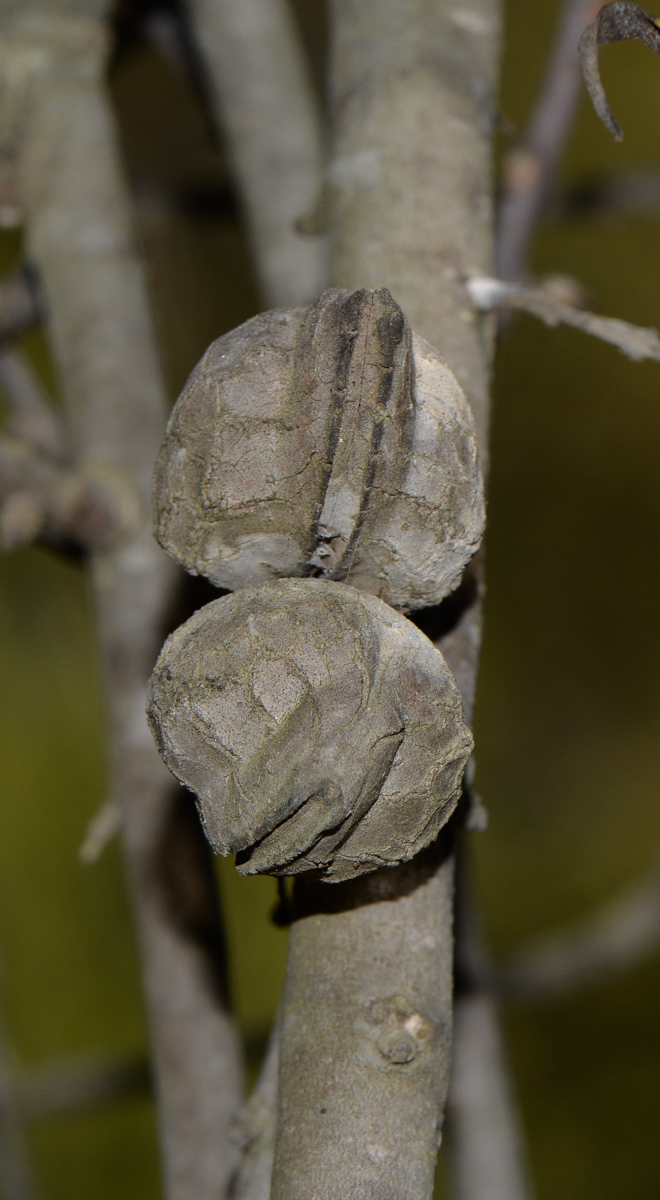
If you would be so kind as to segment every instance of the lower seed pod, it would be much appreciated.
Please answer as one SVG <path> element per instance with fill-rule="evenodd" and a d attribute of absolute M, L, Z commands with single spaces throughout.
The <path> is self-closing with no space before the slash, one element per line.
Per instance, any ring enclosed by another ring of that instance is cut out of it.
<path fill-rule="evenodd" d="M 212 344 L 191 376 L 174 409 L 154 475 L 154 510 L 157 539 L 187 570 L 204 575 L 218 586 L 232 590 L 283 577 L 316 575 L 349 582 L 403 611 L 437 603 L 456 586 L 482 535 L 484 519 L 483 489 L 471 409 L 453 373 L 431 346 L 412 332 L 405 316 L 387 290 L 348 292 L 333 288 L 308 307 L 261 314 Z"/>
<path fill-rule="evenodd" d="M 472 743 L 457 687 L 442 656 L 416 627 L 379 600 L 352 587 L 319 580 L 290 579 L 220 598 L 199 611 L 167 640 L 151 679 L 148 716 L 164 761 L 178 779 L 196 793 L 207 835 L 218 854 L 236 853 L 240 873 L 291 874 L 317 869 L 325 880 L 338 881 L 411 858 L 434 839 L 456 805 Z"/>

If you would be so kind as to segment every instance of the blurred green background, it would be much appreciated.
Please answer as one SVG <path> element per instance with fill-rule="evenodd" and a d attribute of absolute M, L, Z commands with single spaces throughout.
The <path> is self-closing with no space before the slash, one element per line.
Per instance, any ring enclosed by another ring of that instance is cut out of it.
<path fill-rule="evenodd" d="M 660 366 L 630 363 L 615 350 L 568 329 L 551 330 L 520 317 L 500 347 L 495 371 L 484 653 L 476 720 L 478 787 L 491 813 L 488 833 L 472 836 L 477 882 L 493 953 L 500 960 L 535 934 L 583 913 L 660 857 Z M 105 797 L 102 721 L 89 595 L 83 568 L 38 547 L 0 560 L 0 780 L 0 1010 L 10 1054 L 23 1069 L 82 1054 L 107 1058 L 144 1054 L 146 1037 L 133 932 L 117 843 L 91 868 L 76 857 L 88 821 Z M 657 1128 L 660 1117 L 660 956 L 569 1000 L 507 1007 L 505 1021 L 538 1200 L 648 1200 L 660 1194 Z M 128 41 L 111 77 L 172 400 L 208 342 L 258 310 L 259 304 L 227 165 L 202 105 L 183 77 L 145 44 Z M 159 1193 L 153 1110 L 147 1091 L 112 1103 L 31 1122 L 29 1155 L 44 1200 L 155 1200 Z M 534 246 L 533 270 L 569 272 L 586 286 L 599 310 L 645 325 L 660 326 L 660 202 L 632 209 L 561 205 L 545 218 Z M 561 175 L 569 192 L 634 169 L 660 173 L 660 62 L 643 46 L 627 43 L 603 51 L 603 77 L 626 140 L 617 146 L 584 100 Z M 218 872 L 227 924 L 234 1007 L 248 1046 L 263 1040 L 283 979 L 286 934 L 269 923 L 276 885 L 269 879 L 242 880 L 225 861 Z M 507 0 L 501 107 L 508 127 L 522 133 L 540 82 L 558 11 L 557 0 Z M 297 0 L 297 10 L 321 88 L 325 18 L 319 0 Z M 30 357 L 56 395 L 43 335 L 37 332 L 23 339 Z M 4 232 L 0 237 L 0 269 L 6 274 L 20 257 L 20 237 Z"/>

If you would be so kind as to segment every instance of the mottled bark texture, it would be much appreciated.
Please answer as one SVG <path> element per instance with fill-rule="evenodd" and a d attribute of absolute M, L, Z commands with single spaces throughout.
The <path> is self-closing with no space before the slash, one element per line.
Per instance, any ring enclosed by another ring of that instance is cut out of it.
<path fill-rule="evenodd" d="M 451 1030 L 452 858 L 442 839 L 410 864 L 330 888 L 298 883 L 297 918 L 292 926 L 282 1022 L 278 1126 L 271 1200 L 429 1200 L 448 1078 Z M 388 287 L 414 328 L 442 354 L 466 391 L 475 415 L 483 466 L 486 455 L 489 328 L 473 311 L 462 282 L 467 275 L 488 272 L 491 252 L 491 134 L 500 6 L 497 0 L 476 0 L 468 6 L 441 0 L 333 0 L 332 15 L 332 116 L 334 135 L 330 172 L 331 282 L 348 289 Z M 468 719 L 472 709 L 479 644 L 478 588 L 466 582 L 455 603 L 456 620 L 440 644 L 462 690 Z M 333 898 L 338 912 L 318 911 Z"/>
<path fill-rule="evenodd" d="M 386 289 L 376 292 L 333 289 L 308 308 L 261 314 L 212 344 L 194 371 L 172 414 L 154 478 L 155 522 L 159 542 L 185 567 L 232 591 L 281 577 L 319 573 L 333 580 L 346 580 L 403 611 L 437 603 L 455 587 L 479 544 L 484 524 L 483 490 L 472 413 L 453 373 L 428 343 L 413 334 L 403 312 Z"/>
<path fill-rule="evenodd" d="M 151 538 L 148 517 L 151 472 L 163 429 L 164 398 L 141 267 L 136 253 L 111 114 L 102 83 L 106 55 L 105 4 L 98 0 L 52 0 L 38 4 L 3 2 L 0 6 L 0 111 L 2 115 L 0 182 L 16 194 L 25 216 L 27 250 L 43 281 L 53 353 L 61 376 L 77 465 L 83 471 L 100 469 L 117 473 L 143 513 L 132 533 L 110 549 L 93 555 L 91 567 L 107 693 L 111 789 L 123 806 L 126 845 L 143 954 L 165 1161 L 166 1191 L 171 1200 L 216 1200 L 234 1167 L 227 1126 L 241 1094 L 235 1037 L 218 992 L 209 930 L 197 918 L 194 886 L 186 886 L 182 861 L 163 852 L 172 842 L 173 819 L 184 801 L 174 797 L 170 778 L 159 759 L 144 717 L 145 686 L 162 636 L 161 625 L 172 594 L 173 568 Z M 194 856 L 197 834 L 194 827 L 186 843 Z"/>
<path fill-rule="evenodd" d="M 211 92 L 221 129 L 225 134 L 245 212 L 255 268 L 265 303 L 273 306 L 302 304 L 314 299 L 326 284 L 327 249 L 323 237 L 301 234 L 296 223 L 317 203 L 322 181 L 322 144 L 320 118 L 310 82 L 298 31 L 288 0 L 186 0 L 207 68 Z"/>
<path fill-rule="evenodd" d="M 317 580 L 287 580 L 227 596 L 203 608 L 167 640 L 150 683 L 149 717 L 165 763 L 198 796 L 207 837 L 219 854 L 236 853 L 240 873 L 298 874 L 312 869 L 331 882 L 410 859 L 433 840 L 456 806 L 473 741 L 463 720 L 461 698 L 441 655 L 417 628 L 377 599 L 348 586 Z"/>

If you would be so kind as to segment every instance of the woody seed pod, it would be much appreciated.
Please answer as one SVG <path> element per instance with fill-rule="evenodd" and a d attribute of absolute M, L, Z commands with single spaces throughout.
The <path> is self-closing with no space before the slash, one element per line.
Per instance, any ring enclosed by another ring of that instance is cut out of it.
<path fill-rule="evenodd" d="M 437 603 L 454 588 L 480 541 L 484 520 L 483 490 L 471 410 L 453 373 L 430 345 L 412 332 L 406 318 L 387 290 L 348 292 L 334 288 L 309 307 L 260 314 L 212 344 L 192 374 L 173 411 L 155 473 L 154 500 L 156 534 L 163 547 L 190 572 L 204 575 L 218 586 L 233 590 L 284 577 L 314 575 L 349 582 L 403 611 Z"/>
<path fill-rule="evenodd" d="M 236 853 L 240 873 L 294 874 L 316 868 L 326 881 L 336 881 L 409 859 L 434 839 L 456 805 L 473 740 L 463 718 L 460 694 L 441 654 L 415 626 L 374 597 L 347 586 L 321 580 L 290 580 L 236 592 L 202 608 L 167 640 L 152 676 L 148 714 L 162 757 L 171 771 L 197 795 L 206 834 L 218 854 Z"/>

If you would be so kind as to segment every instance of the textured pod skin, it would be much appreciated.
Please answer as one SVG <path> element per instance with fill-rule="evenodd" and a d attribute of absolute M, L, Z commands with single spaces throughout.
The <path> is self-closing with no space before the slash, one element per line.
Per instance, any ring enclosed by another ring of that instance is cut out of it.
<path fill-rule="evenodd" d="M 442 655 L 417 628 L 380 601 L 349 586 L 324 581 L 291 579 L 225 596 L 200 610 L 167 640 L 151 679 L 148 717 L 167 767 L 197 795 L 207 835 L 218 854 L 237 853 L 240 873 L 294 874 L 316 868 L 327 881 L 338 881 L 409 859 L 434 839 L 455 808 L 473 739 L 464 721 L 460 696 Z"/>
<path fill-rule="evenodd" d="M 219 587 L 235 590 L 283 577 L 319 575 L 347 581 L 403 611 L 437 603 L 453 589 L 478 546 L 484 526 L 483 490 L 471 410 L 453 373 L 427 342 L 413 334 L 403 313 L 386 289 L 354 293 L 332 288 L 310 307 L 263 313 L 213 343 L 192 374 L 173 411 L 154 475 L 155 532 L 162 546 L 189 571 L 204 575 Z"/>

